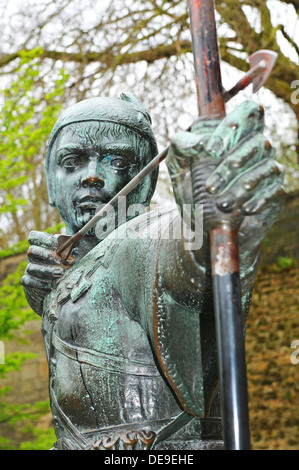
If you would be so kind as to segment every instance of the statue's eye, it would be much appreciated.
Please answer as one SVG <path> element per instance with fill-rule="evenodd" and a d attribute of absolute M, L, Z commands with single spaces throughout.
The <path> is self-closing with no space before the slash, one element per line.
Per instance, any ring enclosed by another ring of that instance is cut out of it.
<path fill-rule="evenodd" d="M 62 162 L 61 162 L 64 167 L 68 169 L 73 169 L 79 166 L 80 166 L 80 162 L 78 157 L 75 157 L 72 156 L 68 157 L 64 157 L 66 158 L 62 159 Z"/>
<path fill-rule="evenodd" d="M 112 157 L 110 160 L 110 164 L 114 169 L 119 170 L 124 170 L 128 168 L 128 164 L 127 160 L 121 157 Z"/>

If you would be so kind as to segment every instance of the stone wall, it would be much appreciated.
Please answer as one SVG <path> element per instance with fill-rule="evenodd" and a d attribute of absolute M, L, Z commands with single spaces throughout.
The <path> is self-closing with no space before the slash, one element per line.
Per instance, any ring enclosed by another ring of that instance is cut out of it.
<path fill-rule="evenodd" d="M 5 258 L 0 258 L 0 283 L 7 276 L 15 271 L 18 266 L 21 262 L 26 260 L 26 254 L 19 254 Z"/>
<path fill-rule="evenodd" d="M 279 218 L 270 231 L 265 241 L 263 251 L 263 264 L 267 265 L 276 262 L 278 257 L 284 257 L 288 258 L 299 259 L 299 191 L 297 191 L 287 195 L 284 207 Z"/>
<path fill-rule="evenodd" d="M 294 351 L 291 347 L 291 343 L 295 340 L 299 340 L 299 262 L 297 261 L 291 268 L 280 271 L 275 271 L 276 267 L 265 270 L 261 270 L 255 283 L 253 298 L 247 324 L 246 352 L 248 375 L 250 419 L 253 449 L 299 450 L 299 364 L 292 364 L 291 355 Z"/>

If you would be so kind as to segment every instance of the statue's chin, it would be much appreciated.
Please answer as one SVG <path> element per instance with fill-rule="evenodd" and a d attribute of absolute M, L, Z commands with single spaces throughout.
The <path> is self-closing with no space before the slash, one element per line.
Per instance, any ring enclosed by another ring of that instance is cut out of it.
<path fill-rule="evenodd" d="M 105 238 L 110 233 L 117 228 L 118 224 L 118 210 L 113 210 L 107 214 L 106 214 L 87 232 L 87 236 L 97 237 L 99 241 Z M 84 227 L 94 216 L 96 212 L 94 208 L 83 209 L 78 206 L 75 209 L 74 214 L 71 221 L 69 219 L 65 221 L 67 228 L 67 232 L 74 234 Z"/>
<path fill-rule="evenodd" d="M 95 214 L 95 211 L 91 212 L 87 211 L 82 212 L 82 211 L 75 210 L 71 217 L 66 217 L 61 215 L 62 218 L 65 223 L 67 229 L 67 233 L 70 234 L 75 234 L 87 224 Z"/>
<path fill-rule="evenodd" d="M 104 238 L 112 231 L 116 228 L 115 213 L 113 212 L 110 216 L 108 222 L 106 216 L 95 224 L 87 233 L 86 236 L 96 237 L 100 240 Z M 75 214 L 75 222 L 73 228 L 74 233 L 78 232 L 81 229 L 93 218 L 96 212 L 95 210 L 80 210 L 80 208 L 77 208 Z"/>
<path fill-rule="evenodd" d="M 78 207 L 76 210 L 76 224 L 78 227 L 80 229 L 90 221 L 95 214 L 96 210 L 94 209 L 87 209 L 83 210 Z"/>

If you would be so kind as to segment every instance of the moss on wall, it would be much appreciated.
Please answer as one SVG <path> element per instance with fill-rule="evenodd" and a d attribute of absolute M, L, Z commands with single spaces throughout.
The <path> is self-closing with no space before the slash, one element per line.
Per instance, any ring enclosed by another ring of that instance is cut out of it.
<path fill-rule="evenodd" d="M 247 325 L 246 351 L 247 361 L 251 432 L 252 436 L 252 447 L 256 449 L 299 450 L 299 364 L 293 364 L 291 360 L 292 349 L 290 344 L 295 340 L 299 340 L 299 323 L 298 319 L 299 303 L 299 262 L 295 262 L 292 268 L 278 271 L 277 265 L 260 270 L 255 285 L 251 308 Z"/>

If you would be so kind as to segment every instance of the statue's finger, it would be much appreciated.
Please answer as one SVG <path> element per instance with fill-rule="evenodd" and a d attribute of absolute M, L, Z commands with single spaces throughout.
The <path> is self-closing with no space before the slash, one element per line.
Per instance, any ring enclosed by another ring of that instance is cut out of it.
<path fill-rule="evenodd" d="M 275 183 L 269 188 L 261 194 L 255 196 L 245 203 L 242 208 L 242 212 L 246 215 L 253 215 L 258 214 L 262 212 L 267 208 L 272 208 L 274 204 L 281 206 L 284 200 L 285 192 L 283 185 L 280 183 Z"/>
<path fill-rule="evenodd" d="M 53 250 L 58 248 L 58 242 L 55 236 L 52 235 L 44 232 L 36 231 L 32 231 L 29 233 L 28 240 L 31 246 L 32 245 L 33 245 L 51 249 Z"/>
<path fill-rule="evenodd" d="M 65 272 L 63 268 L 56 266 L 44 266 L 39 264 L 29 263 L 26 269 L 25 274 L 44 280 L 44 279 L 51 280 L 59 279 L 64 273 Z"/>
<path fill-rule="evenodd" d="M 257 198 L 261 197 L 274 184 L 282 184 L 284 172 L 284 168 L 279 163 L 272 159 L 268 159 L 259 163 L 243 174 L 238 178 L 225 190 L 221 194 L 217 199 L 217 207 L 224 212 L 230 212 L 242 206 L 253 197 Z"/>
<path fill-rule="evenodd" d="M 175 154 L 179 157 L 187 158 L 196 156 L 202 149 L 204 144 L 203 140 L 203 136 L 195 134 L 191 132 L 180 132 L 173 137 L 171 141 L 171 146 Z"/>
<path fill-rule="evenodd" d="M 270 143 L 262 134 L 258 133 L 259 134 L 253 134 L 250 138 L 246 140 L 240 148 L 238 146 L 230 152 L 228 156 L 220 162 L 216 169 L 207 180 L 206 187 L 209 192 L 213 194 L 219 193 L 226 187 L 239 175 L 262 160 L 271 158 L 274 159 L 275 153 Z"/>
<path fill-rule="evenodd" d="M 191 132 L 199 135 L 205 140 L 207 136 L 209 138 L 213 133 L 220 123 L 221 119 L 210 118 L 205 116 L 201 116 L 192 124 L 191 128 Z"/>
<path fill-rule="evenodd" d="M 25 287 L 39 290 L 45 292 L 51 292 L 52 288 L 50 284 L 42 281 L 40 280 L 35 279 L 30 276 L 26 275 L 24 275 L 21 280 L 21 284 Z"/>
<path fill-rule="evenodd" d="M 171 178 L 177 178 L 190 169 L 190 163 L 192 158 L 199 158 L 199 154 L 203 149 L 203 142 L 201 136 L 188 132 L 180 132 L 173 137 L 166 159 L 166 164 Z"/>
<path fill-rule="evenodd" d="M 205 150 L 216 158 L 220 158 L 227 152 L 237 145 L 238 143 L 249 135 L 254 132 L 262 132 L 264 127 L 264 108 L 252 101 L 246 101 L 237 107 L 223 119 L 205 146 Z"/>
<path fill-rule="evenodd" d="M 56 254 L 55 252 L 49 249 L 37 246 L 30 246 L 27 253 L 27 257 L 29 262 L 48 265 L 60 265 L 60 259 Z"/>

